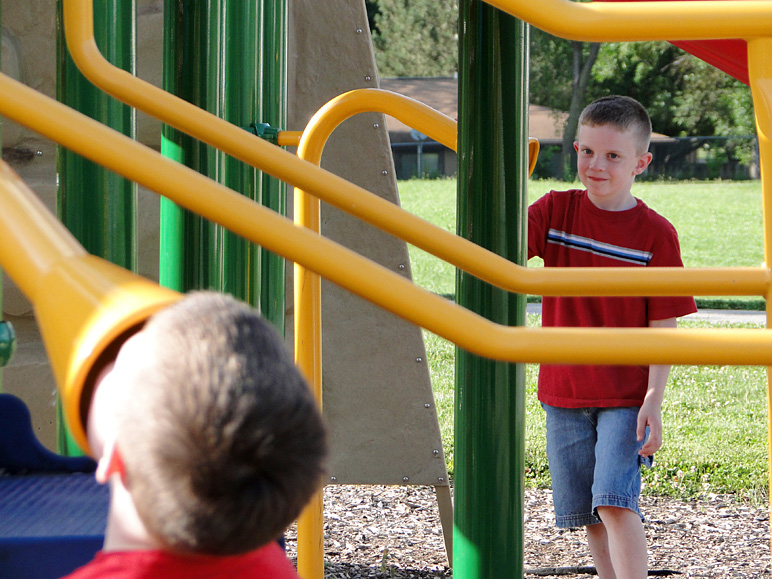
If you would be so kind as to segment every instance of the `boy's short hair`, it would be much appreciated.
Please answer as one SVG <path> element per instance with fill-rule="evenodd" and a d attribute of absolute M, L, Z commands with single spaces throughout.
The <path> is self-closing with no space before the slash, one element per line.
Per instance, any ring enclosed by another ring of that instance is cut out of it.
<path fill-rule="evenodd" d="M 636 135 L 639 147 L 640 153 L 644 153 L 648 151 L 652 130 L 650 118 L 645 108 L 636 100 L 630 97 L 617 95 L 612 95 L 597 99 L 588 105 L 582 112 L 579 118 L 579 125 L 598 126 L 607 124 L 613 126 L 622 131 L 632 129 Z"/>
<path fill-rule="evenodd" d="M 226 556 L 250 551 L 279 537 L 321 485 L 327 448 L 325 428 L 315 400 L 277 333 L 255 310 L 225 295 L 204 292 L 193 294 L 153 316 L 144 327 L 156 360 L 148 364 L 125 398 L 118 424 L 118 446 L 124 461 L 127 487 L 144 526 L 165 548 L 180 552 Z"/>

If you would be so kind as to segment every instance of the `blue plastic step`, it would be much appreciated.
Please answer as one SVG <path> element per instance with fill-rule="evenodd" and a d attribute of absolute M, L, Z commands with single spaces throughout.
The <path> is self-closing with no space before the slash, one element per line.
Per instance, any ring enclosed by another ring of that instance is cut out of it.
<path fill-rule="evenodd" d="M 0 476 L 0 579 L 55 579 L 67 574 L 89 561 L 102 546 L 107 519 L 109 488 L 95 481 L 93 473 Z"/>

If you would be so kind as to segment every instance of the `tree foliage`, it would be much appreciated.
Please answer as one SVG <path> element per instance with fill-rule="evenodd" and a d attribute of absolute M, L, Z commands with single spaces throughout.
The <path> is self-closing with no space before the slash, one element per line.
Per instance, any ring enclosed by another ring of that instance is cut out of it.
<path fill-rule="evenodd" d="M 377 27 L 375 21 L 376 16 L 380 13 L 377 0 L 366 0 L 365 3 L 368 20 L 369 28 L 372 32 L 377 32 Z"/>
<path fill-rule="evenodd" d="M 649 111 L 656 131 L 672 136 L 750 135 L 754 133 L 753 116 L 749 87 L 701 60 L 694 57 L 666 42 L 640 42 L 636 43 L 610 43 L 603 46 L 593 73 L 594 78 L 593 97 L 613 93 L 630 95 L 643 103 Z"/>
<path fill-rule="evenodd" d="M 380 76 L 431 76 L 451 76 L 457 72 L 458 50 L 458 4 L 457 0 L 377 0 L 376 6 L 371 8 L 374 17 L 373 34 L 373 42 Z"/>
<path fill-rule="evenodd" d="M 576 79 L 577 43 L 553 37 L 534 28 L 531 37 L 531 102 L 564 111 L 577 112 L 571 108 L 571 98 L 581 100 L 583 106 L 595 98 L 610 94 L 622 94 L 634 97 L 646 107 L 651 117 L 654 131 L 675 137 L 696 136 L 706 137 L 746 136 L 755 134 L 753 109 L 749 87 L 701 60 L 666 42 L 607 43 L 601 45 L 585 92 Z M 721 144 L 723 153 L 746 162 L 753 156 L 752 144 L 746 140 Z M 564 142 L 572 140 L 576 129 L 573 113 L 565 125 Z M 591 45 L 582 42 L 581 58 L 589 58 Z"/>
<path fill-rule="evenodd" d="M 593 97 L 609 94 L 626 94 L 639 100 L 648 109 L 654 130 L 672 137 L 726 137 L 755 135 L 755 123 L 750 88 L 746 85 L 707 63 L 666 42 L 641 42 L 637 43 L 611 43 L 604 45 L 593 73 L 595 80 L 592 91 Z M 725 141 L 719 145 L 720 153 L 747 162 L 753 157 L 753 144 L 746 139 L 742 141 Z"/>

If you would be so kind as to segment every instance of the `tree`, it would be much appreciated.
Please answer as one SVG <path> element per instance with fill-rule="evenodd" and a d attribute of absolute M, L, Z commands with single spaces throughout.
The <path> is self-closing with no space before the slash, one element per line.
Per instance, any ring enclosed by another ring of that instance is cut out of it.
<path fill-rule="evenodd" d="M 376 16 L 380 13 L 377 0 L 366 0 L 365 3 L 367 13 L 369 28 L 372 34 L 378 31 L 378 29 L 375 23 Z"/>
<path fill-rule="evenodd" d="M 374 18 L 373 43 L 380 76 L 450 76 L 456 73 L 458 68 L 458 37 L 457 33 L 458 13 L 458 0 L 378 0 Z"/>
<path fill-rule="evenodd" d="M 568 111 L 570 106 L 572 90 L 571 81 L 571 65 L 573 57 L 573 50 L 571 42 L 551 35 L 537 28 L 532 27 L 530 35 L 530 64 L 529 68 L 530 88 L 530 99 L 531 103 L 552 108 L 561 111 Z"/>
<path fill-rule="evenodd" d="M 576 169 L 572 161 L 573 144 L 578 124 L 578 118 L 587 100 L 586 96 L 592 80 L 592 69 L 599 53 L 600 45 L 596 43 L 588 43 L 564 40 L 537 29 L 532 29 L 530 49 L 530 70 L 531 102 L 570 113 L 563 128 L 562 144 L 560 153 L 563 178 L 568 181 L 572 181 L 576 174 Z"/>
<path fill-rule="evenodd" d="M 573 181 L 576 175 L 576 168 L 572 161 L 573 144 L 578 127 L 579 117 L 584 106 L 587 91 L 591 76 L 591 72 L 599 52 L 600 44 L 572 41 L 572 89 L 569 113 L 563 136 L 561 150 L 563 174 L 566 181 Z"/>

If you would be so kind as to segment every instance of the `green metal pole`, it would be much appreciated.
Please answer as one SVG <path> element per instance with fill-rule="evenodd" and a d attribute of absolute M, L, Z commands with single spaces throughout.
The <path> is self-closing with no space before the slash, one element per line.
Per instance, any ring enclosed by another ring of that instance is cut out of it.
<path fill-rule="evenodd" d="M 221 0 L 203 3 L 190 0 L 167 0 L 165 7 L 164 66 L 164 88 L 209 112 L 240 126 L 247 126 L 257 118 L 259 101 L 260 14 L 258 2 Z M 252 294 L 259 294 L 259 252 L 257 248 L 224 229 L 180 208 L 168 201 L 163 201 L 161 208 L 161 259 L 160 282 L 179 291 L 207 288 L 226 292 L 250 302 Z M 256 200 L 260 199 L 260 188 L 256 170 L 166 125 L 163 129 L 162 153 Z"/>
<path fill-rule="evenodd" d="M 168 91 L 214 114 L 218 114 L 217 84 L 209 81 L 209 72 L 220 68 L 219 59 L 221 26 L 219 20 L 219 4 L 186 0 L 166 0 L 164 8 L 164 51 L 163 88 Z M 201 254 L 202 239 L 208 244 L 213 226 L 201 218 L 163 198 L 161 204 L 160 247 L 160 264 L 159 279 L 161 284 L 181 292 L 193 289 L 210 288 L 208 252 Z M 218 153 L 212 148 L 169 126 L 163 126 L 161 153 L 215 179 Z"/>
<path fill-rule="evenodd" d="M 224 61 L 220 73 L 220 84 L 224 87 L 223 102 L 223 118 L 238 126 L 247 126 L 258 117 L 260 106 L 262 39 L 262 1 L 225 1 L 226 10 L 223 33 L 225 41 Z M 220 289 L 258 306 L 261 282 L 261 248 L 222 228 L 218 228 L 218 236 L 222 246 Z M 261 202 L 261 179 L 256 169 L 231 157 L 221 154 L 222 183 L 256 201 Z"/>
<path fill-rule="evenodd" d="M 131 182 L 60 146 L 58 153 L 58 213 L 61 220 L 89 252 L 131 270 L 136 270 L 136 186 Z M 135 137 L 135 115 L 134 110 L 97 89 L 79 72 L 67 50 L 62 26 L 58 28 L 58 69 L 57 96 L 60 101 L 88 115 L 129 136 Z M 111 63 L 133 73 L 135 58 L 135 0 L 95 0 L 94 7 L 96 41 L 101 51 Z M 59 3 L 59 23 L 62 17 L 62 0 Z"/>
<path fill-rule="evenodd" d="M 264 0 L 263 28 L 264 32 L 263 47 L 262 121 L 278 128 L 286 128 L 287 116 L 287 4 L 286 0 Z M 283 336 L 285 332 L 285 298 L 286 292 L 285 259 L 263 248 L 261 258 L 262 272 L 260 305 L 263 314 Z M 270 175 L 262 174 L 263 204 L 282 215 L 286 215 L 286 184 Z"/>
<path fill-rule="evenodd" d="M 528 54 L 527 30 L 522 23 L 479 0 L 460 0 L 458 234 L 522 265 L 526 262 L 527 187 L 527 110 L 528 106 L 527 71 Z M 524 411 L 524 365 L 495 362 L 458 350 L 456 360 L 455 453 L 455 513 L 453 562 L 454 576 L 461 579 L 523 577 Z M 462 272 L 457 277 L 457 302 L 500 324 L 523 325 L 525 317 L 525 296 L 508 294 Z"/>
<path fill-rule="evenodd" d="M 58 184 L 57 211 L 60 219 L 88 251 L 135 272 L 137 259 L 136 236 L 136 186 L 131 182 L 60 146 L 58 153 Z M 132 109 L 97 89 L 78 71 L 66 47 L 62 23 L 62 0 L 58 4 L 58 18 L 57 51 L 58 55 L 57 96 L 60 101 L 133 138 L 136 131 L 135 113 Z M 134 0 L 94 0 L 94 26 L 97 45 L 106 58 L 115 65 L 134 74 L 136 33 Z M 58 448 L 62 454 L 80 454 L 79 450 L 66 427 L 59 407 Z"/>

